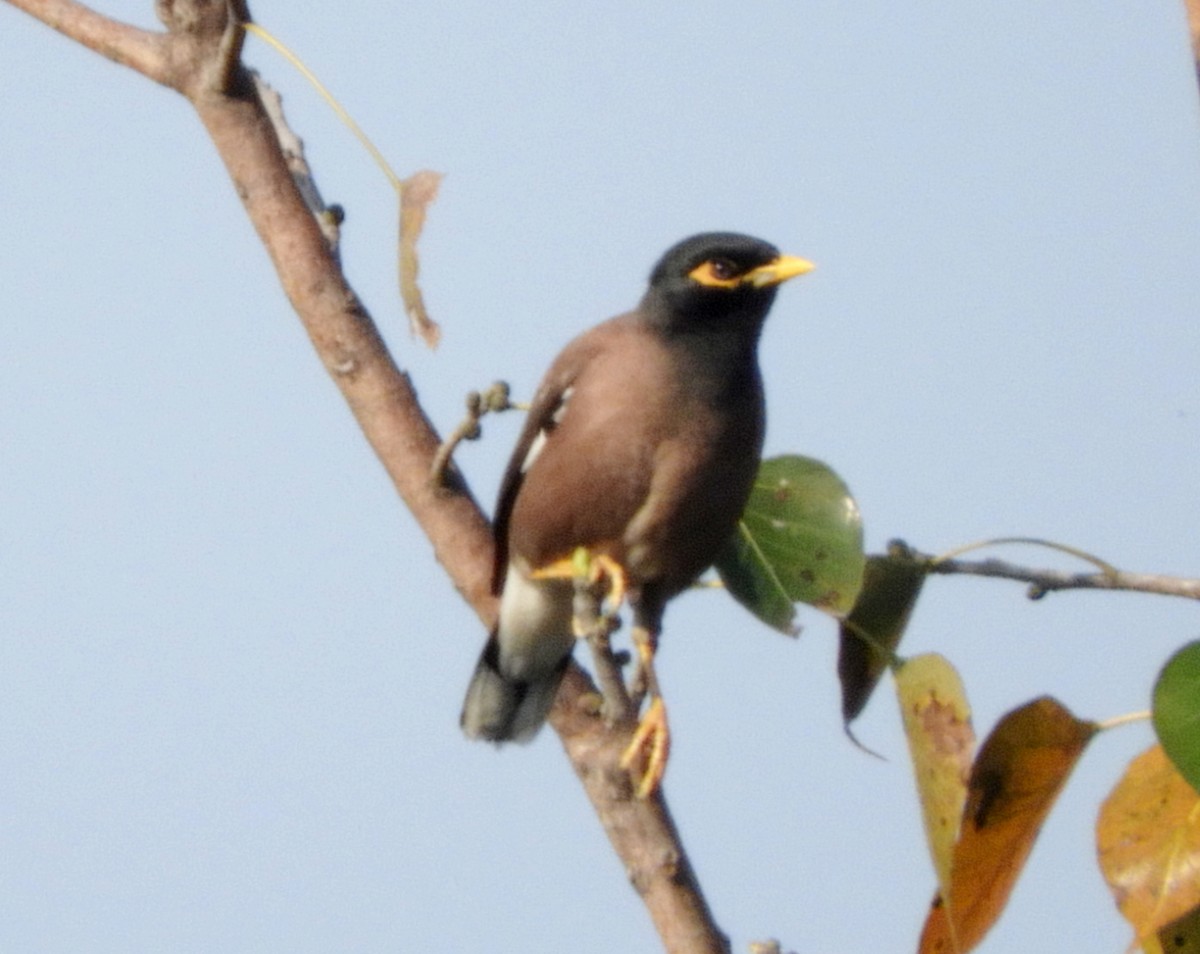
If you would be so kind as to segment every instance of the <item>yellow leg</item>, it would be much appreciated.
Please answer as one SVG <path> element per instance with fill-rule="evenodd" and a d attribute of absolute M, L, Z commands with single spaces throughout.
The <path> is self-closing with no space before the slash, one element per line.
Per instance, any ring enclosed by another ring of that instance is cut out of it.
<path fill-rule="evenodd" d="M 635 680 L 644 682 L 649 698 L 649 704 L 620 760 L 621 767 L 629 772 L 635 788 L 635 796 L 641 799 L 647 798 L 658 788 L 665 773 L 670 747 L 670 733 L 665 704 L 659 691 L 653 666 L 654 638 L 644 627 L 635 627 L 633 635 L 639 658 L 639 671 Z"/>
<path fill-rule="evenodd" d="M 665 704 L 659 691 L 654 666 L 654 660 L 657 638 L 656 626 L 634 625 L 632 635 L 638 656 L 638 668 L 633 680 L 634 694 L 634 712 L 639 708 L 643 699 L 648 697 L 648 706 L 620 760 L 620 767 L 630 774 L 636 797 L 644 800 L 656 791 L 664 776 L 670 748 L 670 733 Z M 531 574 L 534 579 L 566 579 L 585 582 L 592 586 L 606 579 L 608 589 L 604 597 L 613 615 L 618 611 L 627 594 L 627 578 L 623 567 L 606 554 L 593 554 L 583 547 L 576 549 L 572 555 L 539 568 Z M 577 617 L 572 623 L 576 636 L 588 636 L 586 628 Z"/>

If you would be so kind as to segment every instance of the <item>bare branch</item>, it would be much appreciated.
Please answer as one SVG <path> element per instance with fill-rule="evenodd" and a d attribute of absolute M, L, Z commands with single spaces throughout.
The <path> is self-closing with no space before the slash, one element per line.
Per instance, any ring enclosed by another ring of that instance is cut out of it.
<path fill-rule="evenodd" d="M 1119 590 L 1168 595 L 1200 600 L 1200 580 L 1122 571 L 1111 575 L 1100 573 L 1076 573 L 1047 569 L 1033 569 L 1016 565 L 999 559 L 989 559 L 980 561 L 952 560 L 931 565 L 930 572 L 944 574 L 966 574 L 1009 579 L 1030 583 L 1029 598 L 1037 599 L 1052 591 L 1078 589 Z"/>
<path fill-rule="evenodd" d="M 488 521 L 453 467 L 437 482 L 430 478 L 441 441 L 420 405 L 408 377 L 396 367 L 373 321 L 343 276 L 335 254 L 295 184 L 279 140 L 250 75 L 238 59 L 247 12 L 238 0 L 158 0 L 157 10 L 169 33 L 152 34 L 112 21 L 70 0 L 7 0 L 78 42 L 186 95 L 203 122 L 272 261 L 283 288 L 322 361 L 404 501 L 422 527 L 450 579 L 487 627 L 494 621 L 497 603 L 490 586 L 493 541 Z M 675 954 L 726 954 L 730 945 L 713 920 L 661 794 L 638 801 L 618 760 L 632 737 L 630 725 L 608 726 L 595 707 L 595 690 L 587 676 L 573 664 L 558 695 L 551 722 L 636 890 L 641 894 L 666 950 Z"/>
<path fill-rule="evenodd" d="M 148 32 L 103 16 L 73 0 L 6 0 L 11 4 L 86 47 L 157 82 L 167 85 L 169 60 L 166 35 Z"/>
<path fill-rule="evenodd" d="M 1030 568 L 994 558 L 976 561 L 960 559 L 939 559 L 912 549 L 902 541 L 892 541 L 889 545 L 889 553 L 899 554 L 922 563 L 930 573 L 949 575 L 971 575 L 1007 579 L 1029 584 L 1028 597 L 1038 599 L 1052 591 L 1084 589 L 1141 592 L 1200 600 L 1200 579 L 1185 578 L 1156 574 L 1134 573 L 1115 569 L 1110 572 L 1075 573 L 1052 569 Z"/>

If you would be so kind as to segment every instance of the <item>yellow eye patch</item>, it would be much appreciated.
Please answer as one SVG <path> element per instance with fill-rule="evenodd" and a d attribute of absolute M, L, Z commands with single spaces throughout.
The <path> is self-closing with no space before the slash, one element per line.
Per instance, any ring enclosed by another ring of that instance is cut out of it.
<path fill-rule="evenodd" d="M 689 278 L 702 286 L 732 289 L 747 283 L 757 288 L 779 284 L 793 277 L 807 273 L 814 267 L 811 262 L 793 256 L 781 255 L 772 261 L 747 271 L 729 259 L 719 258 L 706 261 L 689 272 Z"/>
<path fill-rule="evenodd" d="M 701 285 L 710 287 L 733 288 L 737 287 L 745 278 L 745 273 L 732 262 L 727 259 L 714 259 L 703 262 L 689 273 L 689 278 Z"/>

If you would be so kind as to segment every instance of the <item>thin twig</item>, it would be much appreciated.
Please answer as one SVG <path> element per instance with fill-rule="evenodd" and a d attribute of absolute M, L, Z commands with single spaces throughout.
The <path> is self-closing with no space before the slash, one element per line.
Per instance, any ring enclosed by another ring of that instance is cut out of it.
<path fill-rule="evenodd" d="M 1011 536 L 986 539 L 959 546 L 932 559 L 934 565 L 958 558 L 969 552 L 1007 544 L 1017 544 L 1045 548 L 1069 555 L 1095 566 L 1101 573 L 1114 577 L 1119 571 L 1113 566 L 1099 557 L 1073 546 L 1037 537 Z"/>
<path fill-rule="evenodd" d="M 574 582 L 573 622 L 578 628 L 579 634 L 588 644 L 593 662 L 593 674 L 603 698 L 603 716 L 608 725 L 630 724 L 635 711 L 624 681 L 622 667 L 628 660 L 628 653 L 614 653 L 611 643 L 611 636 L 620 626 L 619 618 L 615 612 L 603 612 L 604 580 L 589 580 L 586 574 L 578 574 Z"/>
<path fill-rule="evenodd" d="M 929 573 L 945 575 L 970 575 L 1005 579 L 1029 583 L 1028 598 L 1036 600 L 1053 591 L 1083 589 L 1140 592 L 1200 600 L 1200 579 L 1154 574 L 1128 572 L 1114 567 L 1099 573 L 1080 573 L 1044 568 L 1032 568 L 993 558 L 975 561 L 952 558 L 937 557 L 919 552 L 900 539 L 889 542 L 889 554 L 921 562 Z"/>
<path fill-rule="evenodd" d="M 1098 731 L 1108 730 L 1130 724 L 1149 721 L 1152 719 L 1152 712 L 1148 710 L 1144 710 L 1106 718 L 1095 724 Z"/>
<path fill-rule="evenodd" d="M 1028 598 L 1036 600 L 1053 591 L 1077 589 L 1112 590 L 1150 593 L 1200 600 L 1200 580 L 1152 574 L 1134 573 L 1118 570 L 1115 574 L 1095 573 L 1073 573 L 1049 569 L 1032 569 L 996 559 L 988 559 L 980 561 L 950 560 L 931 566 L 931 572 L 941 574 L 963 574 L 1008 579 L 1029 583 Z"/>
<path fill-rule="evenodd" d="M 446 481 L 453 454 L 463 440 L 477 440 L 481 434 L 481 419 L 488 413 L 509 410 L 515 406 L 510 400 L 510 388 L 506 382 L 498 381 L 482 392 L 472 391 L 468 393 L 466 400 L 467 415 L 439 447 L 430 468 L 430 478 L 435 485 L 440 486 Z"/>

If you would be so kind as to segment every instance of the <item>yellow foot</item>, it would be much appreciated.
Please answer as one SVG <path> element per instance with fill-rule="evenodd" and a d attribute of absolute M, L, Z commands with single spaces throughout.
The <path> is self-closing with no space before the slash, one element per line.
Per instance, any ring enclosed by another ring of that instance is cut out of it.
<path fill-rule="evenodd" d="M 590 587 L 603 579 L 607 580 L 608 590 L 604 597 L 609 606 L 609 612 L 613 614 L 618 612 L 627 592 L 626 574 L 622 566 L 615 560 L 605 554 L 593 554 L 584 547 L 579 547 L 568 557 L 557 560 L 533 571 L 531 575 L 533 579 L 564 579 L 585 581 Z M 576 619 L 573 623 L 577 636 L 584 636 Z"/>
<path fill-rule="evenodd" d="M 656 695 L 652 699 L 620 761 L 620 766 L 629 773 L 634 784 L 636 798 L 645 799 L 655 792 L 664 776 L 670 748 L 670 734 L 665 705 L 661 697 Z"/>

